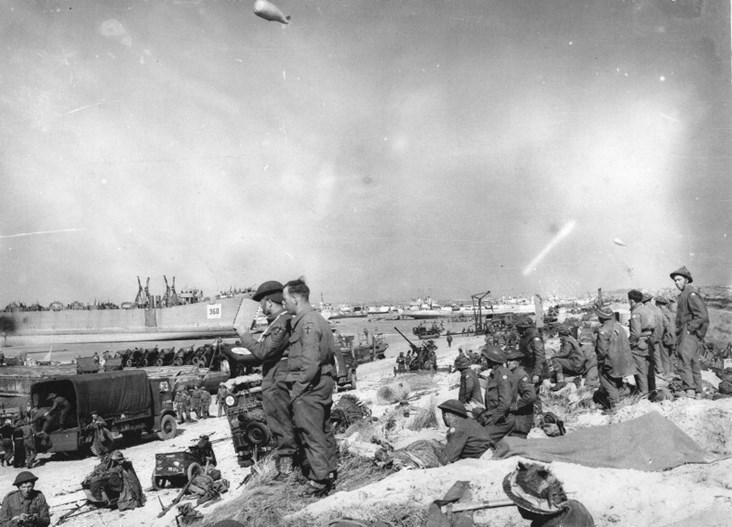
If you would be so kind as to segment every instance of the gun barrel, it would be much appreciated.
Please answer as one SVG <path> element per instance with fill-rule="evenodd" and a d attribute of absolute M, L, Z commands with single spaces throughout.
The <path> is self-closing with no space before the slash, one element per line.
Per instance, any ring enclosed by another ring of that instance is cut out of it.
<path fill-rule="evenodd" d="M 412 349 L 417 349 L 417 346 L 414 345 L 398 328 L 394 327 L 394 328 L 408 343 Z"/>

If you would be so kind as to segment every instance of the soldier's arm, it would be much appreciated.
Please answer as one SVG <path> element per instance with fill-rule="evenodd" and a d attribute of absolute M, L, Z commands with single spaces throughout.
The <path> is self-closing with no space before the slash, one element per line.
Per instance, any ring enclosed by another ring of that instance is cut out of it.
<path fill-rule="evenodd" d="M 641 316 L 634 312 L 631 316 L 629 323 L 630 334 L 629 335 L 629 342 L 631 346 L 636 346 L 639 340 L 642 330 L 642 323 Z"/>
<path fill-rule="evenodd" d="M 43 495 L 39 493 L 36 499 L 38 500 L 37 504 L 39 509 L 35 523 L 35 526 L 42 527 L 46 527 L 50 524 L 50 520 L 49 507 Z"/>
<path fill-rule="evenodd" d="M 611 335 L 607 330 L 601 329 L 598 333 L 596 347 L 596 353 L 599 361 L 604 361 L 607 357 L 610 345 L 610 339 Z"/>
<path fill-rule="evenodd" d="M 540 376 L 544 369 L 546 362 L 546 357 L 545 353 L 544 344 L 539 336 L 533 338 L 530 344 L 533 353 L 535 357 L 535 364 L 533 373 L 533 377 L 536 378 Z"/>
<path fill-rule="evenodd" d="M 271 361 L 278 360 L 282 355 L 288 344 L 289 334 L 284 326 L 278 325 L 271 328 L 261 341 L 257 341 L 249 332 L 240 333 L 239 337 L 243 347 L 247 348 L 252 354 L 256 358 L 261 361 Z"/>
<path fill-rule="evenodd" d="M 688 297 L 688 304 L 692 316 L 690 321 L 687 324 L 687 328 L 690 333 L 696 334 L 700 327 L 709 323 L 709 318 L 707 309 L 702 299 L 696 292 L 692 292 Z"/>
<path fill-rule="evenodd" d="M 491 417 L 489 420 L 489 424 L 494 423 L 499 419 L 507 415 L 510 411 L 512 401 L 513 391 L 509 380 L 505 374 L 498 381 L 497 387 L 498 393 L 498 403 L 495 409 L 490 412 Z"/>
<path fill-rule="evenodd" d="M 291 393 L 291 399 L 294 400 L 300 396 L 305 391 L 317 374 L 320 368 L 320 331 L 315 321 L 303 319 L 301 322 L 303 325 L 301 337 L 302 355 L 302 368 L 300 372 L 299 378 L 294 384 Z"/>
<path fill-rule="evenodd" d="M 13 524 L 10 507 L 10 493 L 4 497 L 2 504 L 2 508 L 0 510 L 0 527 L 11 527 Z"/>
<path fill-rule="evenodd" d="M 552 358 L 567 358 L 570 356 L 572 349 L 571 343 L 566 339 L 562 344 L 559 350 Z"/>
<path fill-rule="evenodd" d="M 533 405 L 537 398 L 534 384 L 530 380 L 526 374 L 519 381 L 518 387 L 519 393 L 519 398 L 516 405 L 517 409 L 521 409 Z"/>
<path fill-rule="evenodd" d="M 460 429 L 456 429 L 453 433 L 449 434 L 446 447 L 446 457 L 449 463 L 452 463 L 460 459 L 468 438 L 466 432 Z"/>

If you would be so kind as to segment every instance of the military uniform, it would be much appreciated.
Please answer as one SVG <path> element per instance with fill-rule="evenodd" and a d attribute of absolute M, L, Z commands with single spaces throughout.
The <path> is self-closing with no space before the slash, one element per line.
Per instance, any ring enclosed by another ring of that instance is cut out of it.
<path fill-rule="evenodd" d="M 267 423 L 277 444 L 276 452 L 279 457 L 294 456 L 297 451 L 297 446 L 293 421 L 290 410 L 290 395 L 286 381 L 288 370 L 288 356 L 287 351 L 290 336 L 292 315 L 284 311 L 269 321 L 269 325 L 257 341 L 248 332 L 240 335 L 241 342 L 255 357 L 263 362 L 262 401 Z"/>
<path fill-rule="evenodd" d="M 60 429 L 64 429 L 68 423 L 67 422 L 72 409 L 70 402 L 65 398 L 61 396 L 54 397 L 52 405 L 46 414 L 45 418 L 46 420 L 43 426 L 43 432 L 48 433 L 57 422 Z"/>
<path fill-rule="evenodd" d="M 310 479 L 317 481 L 327 481 L 330 473 L 337 471 L 336 442 L 330 418 L 334 385 L 335 346 L 328 322 L 311 306 L 293 317 L 291 324 L 292 330 L 289 339 L 288 359 L 289 367 L 286 380 L 290 393 L 294 423 L 310 467 Z"/>
<path fill-rule="evenodd" d="M 527 373 L 520 365 L 516 369 L 512 370 L 509 379 L 513 386 L 512 389 L 514 393 L 510 409 L 511 413 L 514 415 L 515 423 L 510 435 L 521 437 L 526 437 L 532 428 L 534 419 L 534 405 L 537 400 L 537 396 L 535 387 Z"/>
<path fill-rule="evenodd" d="M 190 406 L 192 411 L 196 412 L 196 416 L 199 420 L 201 417 L 201 399 L 202 391 L 199 387 L 195 387 L 191 393 L 191 402 Z"/>
<path fill-rule="evenodd" d="M 493 368 L 488 378 L 485 391 L 485 411 L 479 417 L 479 421 L 487 430 L 491 439 L 496 442 L 503 438 L 513 430 L 515 422 L 515 416 L 511 412 L 511 405 L 517 392 L 511 381 L 512 373 L 505 366 L 501 365 Z"/>
<path fill-rule="evenodd" d="M 653 343 L 652 341 L 655 322 L 648 307 L 641 303 L 636 303 L 632 309 L 629 324 L 630 329 L 629 342 L 635 364 L 636 373 L 635 377 L 636 381 L 636 387 L 641 394 L 647 394 L 651 390 L 655 390 L 655 376 L 653 356 Z"/>
<path fill-rule="evenodd" d="M 210 417 L 211 393 L 207 390 L 202 390 L 201 399 L 201 403 L 202 417 L 206 418 Z"/>
<path fill-rule="evenodd" d="M 464 403 L 477 402 L 475 403 L 483 404 L 483 398 L 479 379 L 476 372 L 469 364 L 469 359 L 464 358 L 458 368 L 461 373 L 460 386 L 458 396 L 458 400 Z"/>
<path fill-rule="evenodd" d="M 676 329 L 676 345 L 678 361 L 678 372 L 682 381 L 683 388 L 687 390 L 695 390 L 698 395 L 702 393 L 702 387 L 699 356 L 703 348 L 703 341 L 709 325 L 709 317 L 705 303 L 695 288 L 687 285 L 677 298 Z"/>
<path fill-rule="evenodd" d="M 228 390 L 223 383 L 219 387 L 217 393 L 217 400 L 216 398 L 217 406 L 217 417 L 221 417 L 222 415 L 226 415 L 226 404 L 225 399 L 229 394 Z"/>
<path fill-rule="evenodd" d="M 182 389 L 177 391 L 174 401 L 179 420 L 179 424 L 182 424 L 186 421 L 191 421 L 191 418 L 189 408 L 189 397 L 185 390 Z"/>
<path fill-rule="evenodd" d="M 39 491 L 32 489 L 27 499 L 23 498 L 19 490 L 13 491 L 6 495 L 2 503 L 2 507 L 0 510 L 0 526 L 5 527 L 25 526 L 40 527 L 48 526 L 50 522 L 49 507 L 43 494 Z M 34 520 L 21 523 L 13 519 L 23 513 L 34 516 Z"/>
<path fill-rule="evenodd" d="M 659 353 L 659 361 L 662 374 L 668 378 L 671 377 L 673 370 L 671 357 L 675 348 L 676 334 L 676 328 L 675 317 L 666 305 L 661 305 L 660 308 L 663 319 L 663 329 L 660 343 L 658 347 Z"/>
<path fill-rule="evenodd" d="M 572 375 L 583 375 L 585 372 L 585 361 L 584 354 L 579 344 L 575 338 L 570 335 L 563 335 L 560 337 L 561 345 L 560 349 L 551 359 L 554 370 L 558 377 L 565 374 Z"/>
<path fill-rule="evenodd" d="M 482 426 L 472 418 L 462 418 L 455 423 L 455 426 L 448 430 L 446 450 L 446 456 L 447 462 L 451 463 L 463 458 L 478 458 L 490 448 L 494 447 L 496 442 L 493 438 L 491 431 L 487 428 Z"/>
<path fill-rule="evenodd" d="M 547 365 L 544 344 L 539 332 L 535 327 L 529 327 L 523 333 L 519 341 L 519 349 L 523 355 L 521 365 L 531 377 L 537 376 L 541 379 L 546 377 Z"/>
<path fill-rule="evenodd" d="M 648 309 L 651 314 L 653 325 L 653 333 L 649 343 L 650 343 L 651 347 L 649 355 L 652 359 L 651 364 L 653 368 L 654 375 L 658 375 L 662 374 L 662 370 L 661 351 L 660 351 L 664 325 L 663 314 L 660 309 L 655 303 L 651 301 L 651 297 L 644 296 L 644 300 L 644 304 Z M 648 301 L 645 300 L 648 297 Z"/>
<path fill-rule="evenodd" d="M 619 392 L 623 385 L 623 378 L 633 374 L 635 370 L 633 357 L 626 332 L 621 325 L 611 318 L 601 322 L 597 335 L 595 348 L 597 355 L 600 385 L 607 394 L 610 407 L 615 408 L 619 401 Z"/>

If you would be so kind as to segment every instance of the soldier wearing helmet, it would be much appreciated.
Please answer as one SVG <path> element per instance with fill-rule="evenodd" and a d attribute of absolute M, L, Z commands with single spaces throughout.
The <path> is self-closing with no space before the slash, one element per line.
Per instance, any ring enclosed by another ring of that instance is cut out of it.
<path fill-rule="evenodd" d="M 556 378 L 557 388 L 565 386 L 564 379 L 565 374 L 577 376 L 585 373 L 585 357 L 580 345 L 576 339 L 571 334 L 570 329 L 566 326 L 559 326 L 558 331 L 561 346 L 559 350 L 551 359 Z"/>
<path fill-rule="evenodd" d="M 259 286 L 252 299 L 260 303 L 261 310 L 268 319 L 269 325 L 258 339 L 253 337 L 247 327 L 236 328 L 242 345 L 250 351 L 252 355 L 263 363 L 262 402 L 267 424 L 277 445 L 275 461 L 278 472 L 276 479 L 286 478 L 292 471 L 293 459 L 297 451 L 294 426 L 290 406 L 290 394 L 286 381 L 289 370 L 288 363 L 288 349 L 291 332 L 290 324 L 293 316 L 283 306 L 283 285 L 276 281 L 267 281 Z M 232 354 L 231 358 L 238 359 L 238 355 Z"/>
<path fill-rule="evenodd" d="M 540 334 L 530 317 L 526 316 L 517 323 L 516 327 L 520 333 L 519 348 L 523 356 L 521 364 L 530 376 L 533 383 L 538 384 L 542 378 L 546 376 L 547 365 L 544 344 Z"/>
<path fill-rule="evenodd" d="M 601 390 L 598 402 L 612 410 L 616 408 L 620 398 L 620 392 L 623 387 L 623 378 L 634 374 L 635 370 L 634 362 L 626 332 L 620 324 L 616 321 L 614 312 L 608 306 L 596 305 L 594 311 L 598 318 L 601 325 L 598 330 L 595 347 L 596 350 Z"/>
<path fill-rule="evenodd" d="M 498 346 L 490 345 L 481 349 L 481 364 L 490 369 L 485 390 L 485 409 L 477 418 L 489 433 L 490 437 L 496 442 L 510 433 L 514 429 L 515 417 L 510 411 L 511 405 L 517 390 L 511 382 L 512 373 L 505 367 L 506 358 L 504 353 Z"/>
<path fill-rule="evenodd" d="M 0 525 L 31 527 L 44 527 L 50 525 L 49 507 L 43 494 L 34 488 L 38 478 L 29 471 L 22 471 L 17 475 L 13 484 L 18 490 L 10 492 L 3 500 L 0 510 Z"/>
<path fill-rule="evenodd" d="M 526 438 L 532 427 L 534 419 L 535 405 L 538 400 L 535 387 L 525 370 L 520 365 L 522 354 L 517 348 L 513 347 L 505 350 L 506 359 L 508 368 L 511 372 L 509 379 L 513 384 L 514 394 L 511 405 L 511 412 L 515 417 L 515 426 L 509 435 Z"/>
<path fill-rule="evenodd" d="M 443 421 L 448 428 L 447 435 L 446 455 L 447 461 L 451 463 L 463 458 L 479 458 L 485 451 L 495 446 L 495 442 L 491 437 L 489 431 L 469 416 L 463 403 L 458 400 L 452 399 L 441 403 L 438 407 L 442 412 Z"/>

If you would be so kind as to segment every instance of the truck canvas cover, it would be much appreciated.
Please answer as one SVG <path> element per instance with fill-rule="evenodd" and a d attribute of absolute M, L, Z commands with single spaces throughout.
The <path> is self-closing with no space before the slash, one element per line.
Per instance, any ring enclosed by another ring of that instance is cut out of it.
<path fill-rule="evenodd" d="M 38 406 L 43 405 L 49 393 L 54 392 L 67 398 L 75 406 L 77 415 L 81 417 L 90 416 L 92 411 L 97 411 L 101 416 L 118 414 L 122 412 L 133 414 L 150 410 L 153 405 L 150 385 L 145 371 L 139 370 L 131 370 L 82 375 L 74 375 L 36 383 L 31 387 L 31 399 Z"/>

